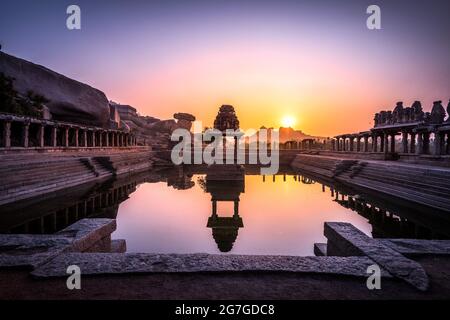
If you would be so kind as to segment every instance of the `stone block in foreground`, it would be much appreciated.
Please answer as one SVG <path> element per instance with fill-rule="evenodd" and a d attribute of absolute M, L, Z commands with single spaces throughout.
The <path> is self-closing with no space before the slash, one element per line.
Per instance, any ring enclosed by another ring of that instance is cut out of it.
<path fill-rule="evenodd" d="M 116 221 L 111 219 L 82 219 L 68 227 L 57 233 L 52 235 L 22 235 L 10 234 L 0 235 L 0 268 L 13 267 L 18 267 L 35 268 L 66 252 L 83 252 L 94 248 L 98 249 L 98 245 L 102 240 L 110 238 L 110 234 L 116 229 Z"/>
<path fill-rule="evenodd" d="M 349 223 L 327 222 L 325 225 L 324 233 L 332 247 L 337 249 L 342 256 L 351 256 L 355 255 L 368 257 L 381 267 L 388 271 L 390 274 L 411 284 L 418 289 L 425 291 L 429 285 L 429 280 L 427 274 L 419 263 L 407 258 L 397 251 L 387 246 L 378 240 L 369 237 Z M 329 254 L 332 254 L 329 244 Z"/>
<path fill-rule="evenodd" d="M 375 263 L 369 257 L 319 257 L 243 255 L 186 254 L 164 254 L 130 253 L 126 254 L 114 253 L 66 253 L 60 255 L 51 261 L 41 266 L 31 273 L 36 277 L 63 277 L 67 276 L 66 270 L 69 265 L 79 265 L 82 275 L 154 273 L 235 272 L 282 272 L 326 274 L 367 277 L 367 267 Z M 382 276 L 391 277 L 388 272 L 382 270 Z"/>

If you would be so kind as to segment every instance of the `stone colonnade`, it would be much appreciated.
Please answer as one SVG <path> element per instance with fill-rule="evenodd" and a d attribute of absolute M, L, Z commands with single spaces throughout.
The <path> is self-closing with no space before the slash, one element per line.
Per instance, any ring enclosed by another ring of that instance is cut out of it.
<path fill-rule="evenodd" d="M 332 141 L 332 151 L 358 152 L 373 152 L 390 153 L 419 154 L 450 155 L 450 124 L 436 126 L 414 126 L 375 128 L 370 131 L 353 134 L 347 134 L 336 136 Z M 401 136 L 401 143 L 399 147 L 396 143 L 396 136 Z M 434 144 L 431 143 L 430 137 L 433 137 Z"/>
<path fill-rule="evenodd" d="M 23 148 L 41 148 L 92 147 L 90 148 L 99 147 L 127 147 L 136 145 L 136 139 L 133 134 L 118 130 L 110 130 L 97 127 L 84 126 L 76 124 L 53 121 L 24 117 L 6 114 L 0 114 L 0 148 L 22 147 Z"/>
<path fill-rule="evenodd" d="M 122 202 L 128 198 L 128 195 L 136 190 L 137 182 L 132 182 L 127 184 L 115 187 L 103 192 L 94 194 L 85 199 L 80 200 L 66 207 L 52 210 L 43 214 L 37 218 L 32 219 L 18 225 L 12 227 L 9 231 L 13 233 L 30 233 L 28 232 L 43 234 L 52 233 L 65 228 L 81 219 L 97 215 L 101 212 L 109 212 L 114 215 L 108 218 L 115 218 L 117 213 L 117 206 Z"/>
<path fill-rule="evenodd" d="M 297 141 L 294 140 L 279 144 L 280 148 L 280 149 L 287 150 L 309 150 L 314 149 L 316 144 L 314 139 L 303 139 L 305 140 Z"/>

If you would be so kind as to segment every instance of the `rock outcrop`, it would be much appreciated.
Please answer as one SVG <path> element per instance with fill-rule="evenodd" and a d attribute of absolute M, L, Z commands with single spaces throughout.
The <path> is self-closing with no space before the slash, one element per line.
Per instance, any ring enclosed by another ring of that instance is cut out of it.
<path fill-rule="evenodd" d="M 191 129 L 192 123 L 196 119 L 193 115 L 186 113 L 177 113 L 173 115 L 175 119 L 162 120 L 148 116 L 142 116 L 138 114 L 136 108 L 129 105 L 123 105 L 110 101 L 111 108 L 117 111 L 120 117 L 121 122 L 121 126 L 126 126 L 134 133 L 137 138 L 138 144 L 143 145 L 151 145 L 155 149 L 164 149 L 169 147 L 170 141 L 170 137 L 173 131 L 179 128 L 183 128 L 189 130 Z"/>
<path fill-rule="evenodd" d="M 14 88 L 21 94 L 25 96 L 29 90 L 41 95 L 51 101 L 45 104 L 48 107 L 53 119 L 58 120 L 97 126 L 104 127 L 109 127 L 110 112 L 108 100 L 103 92 L 80 82 L 74 80 L 41 66 L 19 58 L 0 52 L 0 72 L 10 77 L 14 77 Z"/>

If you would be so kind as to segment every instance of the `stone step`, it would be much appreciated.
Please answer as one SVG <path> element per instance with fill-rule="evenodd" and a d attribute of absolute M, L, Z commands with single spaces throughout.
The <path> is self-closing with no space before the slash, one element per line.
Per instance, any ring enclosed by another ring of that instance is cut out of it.
<path fill-rule="evenodd" d="M 10 194 L 15 194 L 24 190 L 30 189 L 31 190 L 37 189 L 43 185 L 52 185 L 56 184 L 60 182 L 70 182 L 80 178 L 80 177 L 85 178 L 94 178 L 94 174 L 91 172 L 79 172 L 81 173 L 61 176 L 56 176 L 49 179 L 44 180 L 40 179 L 30 183 L 25 182 L 21 184 L 8 184 L 3 190 L 3 185 L 1 189 L 2 194 L 4 192 Z"/>
<path fill-rule="evenodd" d="M 302 165 L 303 166 L 296 166 L 296 169 L 307 171 L 309 173 L 316 174 L 327 177 L 332 177 L 333 175 L 331 171 L 318 168 L 310 166 L 306 166 Z"/>
<path fill-rule="evenodd" d="M 386 171 L 391 172 L 401 172 L 413 174 L 419 174 L 427 176 L 431 176 L 439 178 L 450 178 L 450 170 L 442 168 L 427 168 L 411 166 L 395 165 L 390 164 L 388 165 L 384 165 L 373 163 L 366 164 L 372 168 Z"/>
<path fill-rule="evenodd" d="M 19 200 L 23 198 L 27 195 L 41 194 L 47 192 L 53 191 L 63 187 L 67 187 L 72 186 L 86 182 L 91 181 L 94 177 L 92 175 L 88 176 L 81 176 L 68 180 L 60 180 L 54 183 L 50 183 L 46 182 L 37 187 L 30 188 L 28 187 L 24 188 L 20 191 L 14 192 L 13 196 L 9 193 L 0 193 L 0 203 L 4 203 L 4 200 L 8 200 L 5 202 L 10 202 L 11 199 L 15 200 Z"/>
<path fill-rule="evenodd" d="M 397 176 L 389 175 L 389 177 L 379 175 L 378 173 L 374 173 L 365 168 L 356 175 L 359 177 L 367 177 L 377 181 L 385 182 L 387 179 L 391 183 L 404 186 L 409 186 L 423 190 L 426 190 L 430 192 L 436 192 L 441 194 L 444 196 L 450 196 L 450 185 L 443 186 L 427 179 L 417 180 L 419 179 L 413 179 L 402 177 Z"/>
<path fill-rule="evenodd" d="M 450 194 L 450 190 L 442 190 L 431 187 L 429 185 L 421 186 L 414 185 L 412 182 L 406 180 L 402 181 L 397 181 L 393 178 L 389 178 L 389 186 L 397 186 L 407 188 L 411 190 L 414 190 L 418 192 L 424 193 L 424 190 L 426 190 L 426 193 L 441 197 L 446 197 Z M 348 172 L 339 176 L 342 178 L 348 179 L 348 181 L 352 181 L 354 179 L 363 178 L 372 181 L 381 183 L 386 184 L 386 178 L 382 178 L 366 174 L 358 174 L 358 176 L 352 178 Z"/>
<path fill-rule="evenodd" d="M 27 170 L 24 172 L 19 170 L 16 175 L 11 175 L 7 176 L 2 180 L 3 184 L 18 182 L 28 183 L 31 181 L 39 179 L 45 179 L 52 176 L 60 176 L 69 175 L 78 172 L 86 171 L 88 169 L 84 165 L 80 164 L 73 165 L 66 167 L 58 168 L 50 170 L 46 172 L 41 171 Z"/>
<path fill-rule="evenodd" d="M 73 159 L 69 160 L 60 161 L 44 162 L 34 163 L 22 162 L 18 161 L 14 164 L 4 165 L 5 164 L 0 164 L 0 174 L 4 173 L 8 173 L 14 170 L 20 170 L 18 171 L 27 170 L 35 170 L 44 169 L 49 167 L 53 168 L 64 167 L 69 165 L 73 163 L 78 163 L 80 162 L 76 159 Z"/>
<path fill-rule="evenodd" d="M 371 180 L 358 177 L 356 178 L 350 179 L 339 177 L 338 180 L 351 183 L 371 190 L 384 193 L 389 195 L 398 197 L 417 203 L 422 203 L 428 206 L 440 209 L 441 210 L 450 211 L 450 200 L 447 198 L 440 197 L 424 193 L 417 192 L 407 188 L 396 187 L 383 183 L 378 183 Z"/>
<path fill-rule="evenodd" d="M 411 173 L 405 173 L 400 171 L 396 172 L 388 172 L 385 170 L 375 169 L 370 166 L 365 166 L 360 172 L 369 172 L 373 174 L 377 175 L 381 177 L 389 177 L 389 178 L 393 177 L 401 179 L 405 179 L 411 181 L 416 181 L 420 182 L 425 181 L 429 182 L 429 184 L 435 184 L 436 186 L 440 186 L 445 188 L 450 187 L 450 179 L 434 177 L 429 175 L 423 175 Z"/>

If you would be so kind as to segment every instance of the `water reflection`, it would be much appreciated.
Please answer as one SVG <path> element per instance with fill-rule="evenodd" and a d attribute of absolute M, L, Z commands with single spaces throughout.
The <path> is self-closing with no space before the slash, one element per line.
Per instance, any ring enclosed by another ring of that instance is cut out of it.
<path fill-rule="evenodd" d="M 126 238 L 132 251 L 190 252 L 225 252 L 265 254 L 307 254 L 312 252 L 312 243 L 321 241 L 324 220 L 350 221 L 374 237 L 401 238 L 450 239 L 450 219 L 448 214 L 414 206 L 374 194 L 366 194 L 285 168 L 276 176 L 258 176 L 259 168 L 228 166 L 222 169 L 201 167 L 181 167 L 144 173 L 96 184 L 89 184 L 50 195 L 0 207 L 0 233 L 52 233 L 60 230 L 80 219 L 97 217 L 118 218 L 118 236 Z M 232 204 L 231 215 L 220 210 L 222 203 Z"/>

